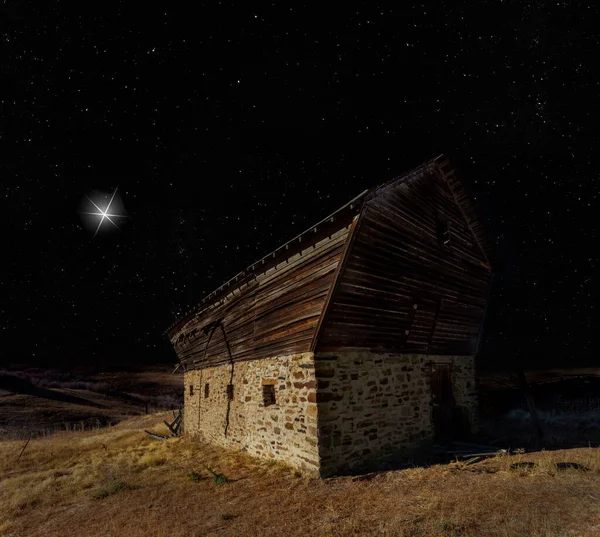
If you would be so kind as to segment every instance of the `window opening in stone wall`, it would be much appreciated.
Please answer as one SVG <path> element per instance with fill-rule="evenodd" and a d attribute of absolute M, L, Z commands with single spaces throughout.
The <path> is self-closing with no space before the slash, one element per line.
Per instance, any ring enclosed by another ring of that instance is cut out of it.
<path fill-rule="evenodd" d="M 228 384 L 227 387 L 227 396 L 229 401 L 233 400 L 234 396 L 234 385 L 232 384 Z"/>
<path fill-rule="evenodd" d="M 189 386 L 189 395 L 192 396 L 194 395 L 194 391 L 193 386 L 191 383 Z"/>
<path fill-rule="evenodd" d="M 209 394 L 209 383 L 206 383 L 204 387 L 204 398 L 208 398 Z"/>
<path fill-rule="evenodd" d="M 263 401 L 265 407 L 276 404 L 275 391 L 275 386 L 271 384 L 269 385 L 263 385 Z"/>
<path fill-rule="evenodd" d="M 448 220 L 437 220 L 437 232 L 438 244 L 449 245 L 450 241 L 450 228 Z"/>

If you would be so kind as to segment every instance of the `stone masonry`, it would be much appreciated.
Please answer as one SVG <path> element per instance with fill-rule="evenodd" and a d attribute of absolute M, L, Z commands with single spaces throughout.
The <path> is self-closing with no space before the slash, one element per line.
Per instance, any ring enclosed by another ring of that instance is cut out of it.
<path fill-rule="evenodd" d="M 433 440 L 434 432 L 432 420 L 431 363 L 452 363 L 452 388 L 456 405 L 465 412 L 473 433 L 477 428 L 477 397 L 473 356 L 458 356 L 399 355 L 361 351 L 346 351 L 334 353 L 303 353 L 224 365 L 185 372 L 185 398 L 184 429 L 186 433 L 214 444 L 241 450 L 267 460 L 281 460 L 308 474 L 322 477 L 367 468 L 371 463 L 407 453 Z M 264 386 L 274 387 L 275 403 L 265 407 Z"/>
<path fill-rule="evenodd" d="M 434 434 L 432 419 L 431 363 L 452 363 L 452 388 L 456 405 L 465 411 L 471 425 L 471 432 L 475 432 L 477 425 L 477 397 L 475 381 L 474 356 L 441 356 L 378 354 L 365 351 L 346 351 L 335 353 L 320 353 L 315 356 L 316 376 L 318 380 L 317 392 L 321 476 L 326 476 L 369 467 L 369 463 L 383 460 L 396 455 L 408 454 L 421 445 L 432 442 Z"/>
<path fill-rule="evenodd" d="M 199 437 L 211 443 L 239 449 L 264 459 L 284 461 L 310 475 L 319 475 L 319 464 L 317 432 L 316 384 L 313 353 L 304 353 L 224 365 L 207 369 L 185 372 L 185 396 L 184 429 L 187 434 Z M 275 403 L 265 407 L 263 400 L 263 386 L 274 386 Z M 228 384 L 233 384 L 233 399 L 229 401 Z"/>

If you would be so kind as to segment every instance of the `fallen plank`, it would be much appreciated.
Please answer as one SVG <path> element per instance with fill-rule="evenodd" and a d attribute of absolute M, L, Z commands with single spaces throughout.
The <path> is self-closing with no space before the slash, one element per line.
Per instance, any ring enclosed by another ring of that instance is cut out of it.
<path fill-rule="evenodd" d="M 170 424 L 165 420 L 163 420 L 163 422 L 171 432 L 174 436 L 175 435 L 175 431 L 172 426 L 172 424 Z"/>
<path fill-rule="evenodd" d="M 171 427 L 175 428 L 176 427 L 180 424 L 182 418 L 181 414 L 177 416 L 171 424 Z"/>
<path fill-rule="evenodd" d="M 506 454 L 508 452 L 505 450 L 499 450 L 492 452 L 482 452 L 466 451 L 444 450 L 434 450 L 433 453 L 443 455 L 451 455 L 458 458 L 479 457 L 489 457 Z"/>
<path fill-rule="evenodd" d="M 151 431 L 144 430 L 145 433 L 150 437 L 162 440 L 166 440 L 172 437 L 173 436 L 165 436 L 150 432 Z"/>
<path fill-rule="evenodd" d="M 214 532 L 221 531 L 227 528 L 225 527 L 227 526 L 220 526 L 222 527 L 218 527 L 210 530 L 204 535 L 207 535 Z"/>
<path fill-rule="evenodd" d="M 170 425 L 167 424 L 168 427 L 172 432 L 174 436 L 178 436 L 181 428 L 182 422 L 182 417 L 180 413 Z"/>

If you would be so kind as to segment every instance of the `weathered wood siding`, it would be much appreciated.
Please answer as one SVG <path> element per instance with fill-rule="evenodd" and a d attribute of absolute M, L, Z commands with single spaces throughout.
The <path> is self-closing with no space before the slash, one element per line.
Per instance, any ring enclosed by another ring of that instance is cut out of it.
<path fill-rule="evenodd" d="M 305 352 L 347 349 L 367 349 L 398 353 L 458 354 L 465 355 L 476 353 L 491 280 L 491 265 L 497 261 L 465 184 L 457 179 L 449 161 L 441 155 L 403 175 L 363 193 L 315 226 L 249 267 L 204 298 L 195 313 L 190 311 L 166 330 L 178 355 L 188 369 L 214 366 L 222 363 Z M 449 223 L 449 244 L 440 243 L 439 221 Z"/>
<path fill-rule="evenodd" d="M 313 237 L 305 237 L 295 253 L 291 251 L 288 257 L 280 257 L 273 266 L 244 283 L 243 287 L 234 290 L 214 305 L 201 312 L 174 335 L 173 342 L 180 360 L 190 369 L 246 360 L 300 353 L 309 351 L 326 298 L 332 285 L 340 257 L 348 237 L 348 229 L 355 214 L 348 214 L 332 223 L 328 227 L 316 230 Z"/>
<path fill-rule="evenodd" d="M 386 186 L 368 196 L 357 225 L 355 237 L 324 318 L 316 346 L 317 351 L 364 348 L 393 352 L 438 354 L 473 354 L 476 350 L 488 295 L 491 273 L 487 257 L 477 242 L 464 206 L 460 206 L 444 173 L 439 169 L 418 177 Z M 438 220 L 449 221 L 450 243 L 444 246 L 438 242 Z"/>

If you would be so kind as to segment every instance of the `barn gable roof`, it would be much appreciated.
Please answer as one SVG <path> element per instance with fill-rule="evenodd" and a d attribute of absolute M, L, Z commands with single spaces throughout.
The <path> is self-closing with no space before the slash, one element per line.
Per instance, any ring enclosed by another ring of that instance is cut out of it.
<path fill-rule="evenodd" d="M 303 253 L 314 250 L 314 245 L 326 242 L 326 238 L 345 229 L 350 233 L 348 237 L 339 237 L 349 243 L 352 239 L 353 227 L 351 223 L 363 208 L 364 204 L 400 184 L 434 173 L 447 184 L 460 208 L 476 243 L 480 249 L 483 257 L 488 264 L 493 264 L 496 258 L 483 228 L 483 223 L 475 208 L 474 203 L 464 184 L 456 179 L 453 168 L 447 158 L 440 155 L 403 174 L 360 194 L 336 211 L 305 231 L 254 263 L 202 299 L 198 305 L 187 312 L 170 326 L 164 333 L 171 339 L 187 327 L 203 325 L 213 317 L 217 316 L 222 317 L 224 313 L 239 304 L 243 295 L 247 295 L 251 288 L 256 288 L 255 282 L 266 275 L 283 270 L 289 265 L 289 260 L 301 258 Z M 319 330 L 322 310 L 327 307 L 328 295 L 316 307 L 311 315 L 319 315 L 319 321 L 311 325 L 313 339 Z M 331 294 L 340 272 L 336 271 L 329 279 L 327 295 Z M 337 247 L 335 262 L 339 261 L 343 254 L 341 249 Z M 308 242 L 313 245 L 313 249 L 303 250 Z M 210 338 L 216 337 L 211 333 Z"/>
<path fill-rule="evenodd" d="M 203 298 L 197 305 L 186 312 L 163 332 L 170 337 L 180 329 L 190 320 L 221 305 L 230 296 L 235 296 L 236 292 L 246 288 L 251 281 L 255 280 L 258 274 L 263 273 L 277 266 L 285 258 L 289 258 L 291 253 L 300 249 L 308 241 L 314 241 L 315 237 L 322 236 L 324 232 L 338 227 L 338 222 L 346 220 L 349 216 L 358 214 L 368 190 L 365 190 L 340 208 L 295 237 L 250 265 Z"/>

